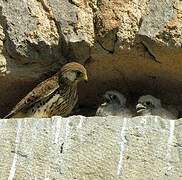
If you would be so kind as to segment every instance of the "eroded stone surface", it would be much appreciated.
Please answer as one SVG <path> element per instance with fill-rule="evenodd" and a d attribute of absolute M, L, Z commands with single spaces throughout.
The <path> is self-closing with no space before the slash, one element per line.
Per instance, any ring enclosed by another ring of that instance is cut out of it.
<path fill-rule="evenodd" d="M 3 54 L 3 41 L 5 37 L 2 26 L 0 26 L 0 76 L 5 75 L 3 74 L 7 72 L 6 66 L 8 64 L 6 63 L 6 59 Z"/>
<path fill-rule="evenodd" d="M 38 83 L 49 76 L 58 69 L 64 63 L 75 60 L 84 64 L 88 70 L 89 76 L 89 82 L 87 86 L 80 86 L 80 104 L 92 106 L 97 105 L 100 95 L 106 90 L 114 88 L 136 99 L 138 95 L 147 94 L 152 94 L 159 97 L 168 104 L 173 103 L 180 105 L 182 101 L 181 96 L 182 85 L 181 83 L 182 69 L 181 57 L 182 59 L 181 46 L 181 18 L 182 2 L 177 0 L 174 1 L 170 0 L 153 1 L 143 0 L 138 1 L 134 0 L 129 1 L 123 0 L 65 0 L 60 1 L 52 0 L 8 1 L 0 0 L 0 24 L 1 28 L 0 33 L 0 92 L 1 96 L 0 100 L 0 112 L 2 117 L 5 114 L 29 91 Z"/>
<path fill-rule="evenodd" d="M 130 119 L 122 119 L 118 117 L 106 117 L 108 118 L 94 117 L 88 118 L 81 116 L 73 116 L 68 118 L 54 117 L 51 119 L 12 119 L 0 121 L 0 134 L 1 138 L 0 145 L 0 179 L 61 179 L 66 180 L 79 179 L 110 180 L 123 179 L 138 180 L 155 179 L 162 180 L 169 179 L 178 180 L 182 177 L 181 170 L 181 148 L 182 144 L 181 137 L 181 120 L 165 120 L 155 116 L 141 117 L 137 117 Z"/>

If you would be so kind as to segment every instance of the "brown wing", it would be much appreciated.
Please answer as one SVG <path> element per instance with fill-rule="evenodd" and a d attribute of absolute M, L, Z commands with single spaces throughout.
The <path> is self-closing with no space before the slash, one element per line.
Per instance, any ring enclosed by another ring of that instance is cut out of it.
<path fill-rule="evenodd" d="M 44 98 L 49 96 L 50 95 L 56 90 L 57 90 L 59 86 L 58 81 L 58 77 L 55 75 L 39 84 L 29 93 L 17 104 L 9 114 L 4 117 L 4 118 L 8 118 L 15 114 L 15 113 L 19 111 L 27 108 Z"/>

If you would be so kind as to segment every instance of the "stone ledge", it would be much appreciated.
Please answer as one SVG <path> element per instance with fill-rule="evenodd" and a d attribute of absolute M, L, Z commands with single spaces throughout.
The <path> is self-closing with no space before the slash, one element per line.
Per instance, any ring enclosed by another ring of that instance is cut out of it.
<path fill-rule="evenodd" d="M 12 119 L 0 121 L 0 134 L 1 138 L 0 143 L 0 179 L 50 179 L 73 180 L 71 179 L 84 180 L 115 180 L 119 179 L 140 180 L 144 180 L 155 179 L 159 180 L 168 179 L 179 180 L 182 176 L 181 168 L 182 150 L 182 120 L 165 120 L 155 116 L 141 117 L 137 117 L 130 119 L 122 119 L 118 117 L 106 117 L 108 118 L 94 117 L 73 116 L 68 118 L 54 117 L 50 119 Z"/>

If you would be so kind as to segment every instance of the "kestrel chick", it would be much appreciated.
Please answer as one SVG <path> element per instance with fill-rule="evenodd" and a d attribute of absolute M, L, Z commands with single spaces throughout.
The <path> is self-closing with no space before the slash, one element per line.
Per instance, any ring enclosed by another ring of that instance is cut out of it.
<path fill-rule="evenodd" d="M 100 106 L 97 110 L 96 115 L 99 116 L 108 116 L 110 115 L 115 116 L 130 117 L 132 116 L 130 111 L 126 106 L 126 99 L 122 94 L 117 91 L 106 91 L 106 92 L 103 97 L 104 97 L 104 103 L 100 105 Z"/>
<path fill-rule="evenodd" d="M 170 119 L 177 119 L 177 117 L 173 114 L 167 110 L 162 107 L 160 99 L 158 99 L 150 95 L 144 95 L 146 96 L 141 96 L 138 101 L 138 105 L 137 103 L 136 108 L 138 114 L 141 115 L 145 116 L 146 115 L 154 115 L 159 116 L 163 118 Z"/>
<path fill-rule="evenodd" d="M 78 98 L 77 91 L 77 83 L 83 80 L 87 81 L 88 80 L 87 76 L 87 72 L 85 68 L 81 64 L 74 62 L 70 62 L 72 63 L 68 63 L 61 68 L 56 74 L 44 81 L 38 85 L 14 107 L 14 109 L 4 118 L 17 117 L 50 117 L 55 115 L 59 115 L 63 117 L 68 116 L 74 107 L 76 103 Z"/>

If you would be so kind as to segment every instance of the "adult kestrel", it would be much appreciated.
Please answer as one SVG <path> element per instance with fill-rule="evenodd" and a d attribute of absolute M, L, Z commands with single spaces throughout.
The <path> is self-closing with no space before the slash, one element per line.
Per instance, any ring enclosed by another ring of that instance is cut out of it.
<path fill-rule="evenodd" d="M 70 62 L 72 63 L 68 63 L 61 68 L 56 74 L 39 84 L 19 102 L 8 115 L 3 118 L 18 117 L 50 117 L 55 115 L 59 115 L 63 117 L 68 116 L 74 107 L 76 103 L 78 98 L 77 91 L 77 83 L 83 80 L 87 81 L 88 80 L 87 76 L 87 72 L 83 65 L 80 64 L 75 62 Z"/>
<path fill-rule="evenodd" d="M 137 103 L 136 108 L 138 114 L 141 115 L 145 116 L 146 115 L 154 115 L 159 116 L 163 118 L 170 119 L 177 119 L 177 117 L 171 112 L 162 107 L 161 102 L 161 100 L 154 97 L 150 95 L 144 95 L 146 96 L 141 96 L 138 101 L 138 105 Z"/>
<path fill-rule="evenodd" d="M 114 90 L 110 91 L 106 91 L 106 92 L 103 97 L 104 97 L 104 103 L 100 105 L 98 109 L 97 110 L 96 115 L 99 116 L 110 116 L 108 115 L 114 116 L 131 117 L 132 117 L 132 113 L 130 111 L 126 106 L 126 98 L 120 93 L 117 91 Z"/>

